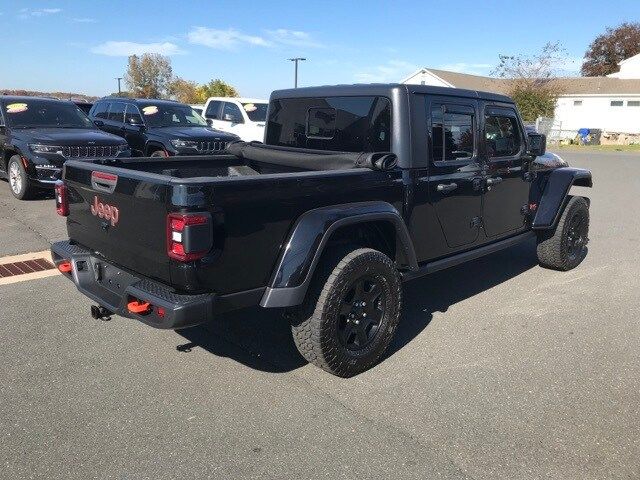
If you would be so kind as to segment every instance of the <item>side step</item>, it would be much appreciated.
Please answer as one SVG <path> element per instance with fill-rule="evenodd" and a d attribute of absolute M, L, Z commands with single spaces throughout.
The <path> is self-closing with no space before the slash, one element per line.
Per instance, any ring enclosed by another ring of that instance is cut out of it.
<path fill-rule="evenodd" d="M 536 238 L 536 232 L 529 231 L 524 233 L 493 243 L 445 258 L 420 265 L 419 269 L 414 271 L 402 272 L 402 280 L 407 281 L 442 270 L 488 255 L 526 241 Z"/>

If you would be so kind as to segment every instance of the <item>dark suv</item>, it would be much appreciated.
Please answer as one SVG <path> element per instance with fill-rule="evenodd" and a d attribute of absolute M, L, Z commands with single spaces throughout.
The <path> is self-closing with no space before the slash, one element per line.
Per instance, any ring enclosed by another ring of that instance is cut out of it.
<path fill-rule="evenodd" d="M 115 97 L 109 97 L 97 101 L 89 113 L 90 118 L 103 130 L 125 138 L 135 156 L 164 157 L 179 155 L 215 154 L 224 151 L 228 143 L 240 138 L 235 135 L 213 130 L 202 117 L 189 105 L 167 100 L 139 99 L 131 99 Z"/>
<path fill-rule="evenodd" d="M 100 157 L 131 157 L 128 145 L 119 137 L 100 131 L 82 111 L 71 101 L 33 97 L 3 96 L 0 99 L 0 178 L 8 178 L 12 194 L 19 199 L 27 199 L 39 188 L 53 188 L 56 181 L 60 179 L 63 165 L 66 159 L 72 158 L 76 159 Z"/>

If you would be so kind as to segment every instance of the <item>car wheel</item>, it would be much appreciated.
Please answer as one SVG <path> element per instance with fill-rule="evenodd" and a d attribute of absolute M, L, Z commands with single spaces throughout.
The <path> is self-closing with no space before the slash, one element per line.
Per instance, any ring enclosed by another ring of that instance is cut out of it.
<path fill-rule="evenodd" d="M 155 151 L 151 153 L 150 157 L 158 157 L 167 158 L 168 156 L 168 154 L 163 150 L 155 150 Z"/>
<path fill-rule="evenodd" d="M 293 339 L 301 355 L 309 362 L 337 376 L 349 377 L 365 371 L 377 363 L 393 339 L 400 318 L 402 291 L 400 277 L 391 259 L 379 251 L 367 248 L 358 248 L 354 250 L 336 250 L 323 257 L 303 305 L 294 312 L 292 327 Z"/>
<path fill-rule="evenodd" d="M 31 197 L 34 190 L 29 183 L 29 182 L 22 160 L 19 155 L 14 155 L 9 160 L 7 167 L 7 174 L 11 193 L 17 198 L 21 200 L 25 200 Z"/>
<path fill-rule="evenodd" d="M 567 204 L 554 230 L 541 233 L 538 238 L 537 254 L 540 264 L 545 267 L 565 271 L 573 269 L 581 263 L 586 256 L 588 239 L 589 223 L 589 209 L 587 201 L 582 197 L 572 197 Z"/>

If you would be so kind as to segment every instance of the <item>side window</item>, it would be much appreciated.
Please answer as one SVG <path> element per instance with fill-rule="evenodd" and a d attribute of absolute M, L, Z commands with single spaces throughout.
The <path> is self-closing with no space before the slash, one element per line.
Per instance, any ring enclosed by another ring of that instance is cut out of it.
<path fill-rule="evenodd" d="M 109 106 L 110 104 L 107 102 L 98 102 L 95 107 L 93 114 L 94 117 L 100 119 L 104 120 L 107 119 L 107 115 Z"/>
<path fill-rule="evenodd" d="M 211 101 L 208 105 L 205 113 L 205 117 L 208 118 L 216 120 L 220 120 L 221 119 L 220 115 L 220 111 L 221 103 L 223 102 L 217 101 Z"/>
<path fill-rule="evenodd" d="M 455 106 L 433 105 L 431 109 L 432 151 L 432 157 L 434 161 L 458 161 L 472 158 L 474 153 L 475 144 L 474 131 L 474 111 L 473 107 L 467 106 Z"/>
<path fill-rule="evenodd" d="M 222 117 L 222 121 L 229 121 L 233 123 L 245 123 L 241 112 L 238 106 L 232 103 L 224 102 Z"/>
<path fill-rule="evenodd" d="M 132 124 L 136 124 L 140 125 L 144 123 L 141 115 L 136 105 L 128 104 L 126 107 L 125 119 L 125 123 Z"/>
<path fill-rule="evenodd" d="M 125 103 L 115 102 L 111 104 L 108 116 L 108 120 L 114 122 L 123 123 L 124 119 L 125 107 Z"/>
<path fill-rule="evenodd" d="M 521 148 L 522 142 L 518 122 L 515 116 L 515 112 L 511 115 L 506 112 L 501 114 L 499 111 L 490 111 L 485 114 L 485 136 L 487 148 L 487 155 L 489 158 L 513 156 L 518 154 Z"/>

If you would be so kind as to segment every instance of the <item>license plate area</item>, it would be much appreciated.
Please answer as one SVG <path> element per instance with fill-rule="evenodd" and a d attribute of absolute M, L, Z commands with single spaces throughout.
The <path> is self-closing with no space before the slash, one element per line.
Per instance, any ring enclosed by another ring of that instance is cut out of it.
<path fill-rule="evenodd" d="M 91 256 L 90 263 L 95 282 L 103 288 L 116 295 L 121 296 L 123 295 L 130 284 L 138 280 L 136 277 L 104 261 Z"/>

